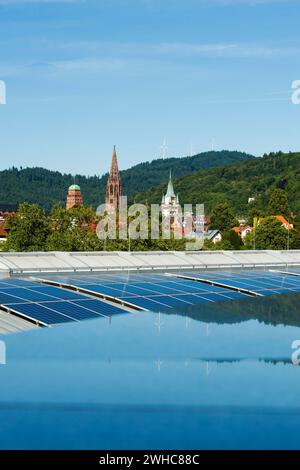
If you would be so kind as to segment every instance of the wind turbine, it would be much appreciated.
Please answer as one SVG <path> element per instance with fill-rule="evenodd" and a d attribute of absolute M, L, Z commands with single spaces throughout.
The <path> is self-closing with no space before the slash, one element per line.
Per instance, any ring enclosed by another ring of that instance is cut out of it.
<path fill-rule="evenodd" d="M 162 152 L 162 157 L 163 159 L 166 158 L 168 149 L 168 147 L 166 143 L 166 139 L 165 137 L 162 145 L 160 148 Z"/>

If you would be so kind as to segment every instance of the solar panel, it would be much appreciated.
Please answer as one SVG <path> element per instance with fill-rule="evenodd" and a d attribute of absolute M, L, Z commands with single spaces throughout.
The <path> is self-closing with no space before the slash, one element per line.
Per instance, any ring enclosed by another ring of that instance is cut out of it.
<path fill-rule="evenodd" d="M 248 272 L 244 271 L 236 272 L 225 272 L 211 273 L 184 273 L 184 275 L 190 276 L 196 279 L 210 281 L 228 286 L 229 287 L 251 291 L 263 295 L 268 295 L 280 293 L 291 293 L 300 291 L 300 279 L 295 282 L 295 278 L 291 281 L 289 277 L 280 273 L 262 272 Z"/>
<path fill-rule="evenodd" d="M 41 285 L 36 285 L 34 288 L 35 291 L 55 297 L 59 297 L 60 299 L 69 300 L 80 300 L 81 298 L 85 298 L 84 296 L 78 293 L 68 290 L 60 288 L 45 285 L 39 286 Z"/>
<path fill-rule="evenodd" d="M 114 273 L 73 275 L 49 275 L 50 279 L 78 288 L 81 292 L 90 294 L 90 298 L 64 288 L 39 284 L 31 282 L 26 285 L 26 281 L 14 279 L 12 283 L 5 281 L 0 284 L 0 302 L 8 305 L 21 306 L 22 311 L 32 312 L 31 306 L 34 301 L 36 318 L 46 322 L 76 321 L 103 316 L 110 316 L 125 312 L 121 307 L 115 306 L 99 299 L 92 298 L 93 294 L 118 299 L 122 302 L 147 310 L 158 311 L 171 308 L 185 308 L 204 302 L 218 302 L 246 298 L 246 294 L 238 290 L 249 291 L 262 295 L 296 292 L 300 291 L 300 278 L 288 276 L 279 273 L 255 271 L 243 271 L 195 272 L 178 273 L 192 279 L 187 279 L 159 273 L 128 273 L 124 274 Z M 208 282 L 216 283 L 221 285 L 213 285 Z M 207 282 L 200 282 L 204 278 Z"/>
<path fill-rule="evenodd" d="M 84 320 L 94 318 L 106 317 L 127 312 L 122 307 L 111 305 L 104 301 L 96 299 L 92 299 L 87 296 L 56 287 L 29 283 L 27 288 L 26 281 L 21 280 L 20 284 L 14 280 L 7 280 L 6 287 L 0 286 L 0 304 L 15 312 L 41 323 L 48 325 L 67 322 Z M 23 287 L 16 287 L 18 285 Z"/>
<path fill-rule="evenodd" d="M 52 310 L 40 304 L 30 303 L 25 304 L 10 304 L 9 308 L 33 320 L 44 323 L 45 325 L 49 325 L 69 322 L 74 321 L 74 319 Z"/>
<path fill-rule="evenodd" d="M 134 302 L 132 297 L 130 298 L 124 297 L 124 299 L 123 300 L 131 303 L 144 309 L 155 312 L 164 310 L 165 309 L 171 308 L 171 306 L 163 303 L 159 301 L 154 300 L 150 298 L 138 297 L 134 298 Z"/>
<path fill-rule="evenodd" d="M 124 310 L 120 308 L 107 303 L 101 302 L 97 300 L 91 300 L 85 299 L 87 300 L 83 300 L 76 302 L 76 304 L 81 306 L 81 307 L 89 309 L 102 316 L 104 315 L 105 316 L 109 317 L 117 315 L 124 314 L 125 312 Z"/>
<path fill-rule="evenodd" d="M 7 293 L 0 291 L 0 304 L 4 305 L 5 304 L 14 303 L 18 300 L 22 303 L 24 300 L 17 299 L 15 296 L 7 294 Z"/>
<path fill-rule="evenodd" d="M 0 304 L 15 303 L 22 303 L 27 301 L 36 302 L 58 300 L 65 300 L 69 299 L 78 300 L 87 298 L 81 294 L 79 294 L 58 288 L 54 288 L 46 286 L 38 286 L 38 285 L 33 288 L 17 287 L 4 288 L 0 289 Z"/>
<path fill-rule="evenodd" d="M 98 295 L 109 296 L 132 305 L 146 309 L 156 311 L 162 310 L 165 308 L 186 307 L 204 302 L 224 301 L 236 298 L 242 298 L 246 296 L 242 294 L 230 296 L 232 292 L 228 289 L 216 286 L 200 284 L 192 280 L 181 279 L 174 277 L 169 277 L 163 274 L 141 274 L 122 275 L 88 275 L 69 276 L 69 283 L 84 292 L 94 293 Z M 55 276 L 54 279 L 61 283 L 66 281 L 66 277 Z"/>

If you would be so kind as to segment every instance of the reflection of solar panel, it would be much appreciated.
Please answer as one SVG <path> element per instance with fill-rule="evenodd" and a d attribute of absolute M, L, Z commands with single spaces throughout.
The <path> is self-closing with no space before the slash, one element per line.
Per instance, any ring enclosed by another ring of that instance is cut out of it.
<path fill-rule="evenodd" d="M 116 314 L 127 312 L 123 309 L 100 300 L 90 299 L 89 297 L 64 289 L 57 288 L 52 286 L 40 285 L 34 282 L 19 281 L 13 279 L 0 283 L 0 304 L 7 309 L 29 319 L 46 325 L 104 317 L 110 317 Z"/>

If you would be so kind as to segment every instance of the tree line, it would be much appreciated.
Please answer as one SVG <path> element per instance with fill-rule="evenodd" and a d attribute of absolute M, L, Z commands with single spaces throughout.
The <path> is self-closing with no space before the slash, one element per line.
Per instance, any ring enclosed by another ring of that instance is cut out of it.
<path fill-rule="evenodd" d="M 90 176 L 64 174 L 42 168 L 18 168 L 14 167 L 0 172 L 0 208 L 8 204 L 18 205 L 23 202 L 36 203 L 49 213 L 56 204 L 65 205 L 68 187 L 74 183 L 74 176 L 77 183 L 81 188 L 85 203 L 95 208 L 105 200 L 105 193 L 107 181 L 107 173 L 100 177 L 96 175 Z M 124 192 L 132 203 L 135 193 L 147 191 L 151 188 L 160 184 L 166 185 L 169 177 L 170 168 L 175 178 L 194 173 L 202 169 L 235 164 L 254 158 L 246 153 L 233 151 L 220 151 L 218 152 L 206 152 L 189 157 L 158 159 L 138 164 L 126 170 L 120 172 Z M 110 156 L 108 156 L 106 165 L 109 170 Z M 122 163 L 122 156 L 120 156 L 120 163 Z"/>
<path fill-rule="evenodd" d="M 174 235 L 170 240 L 166 240 L 161 237 L 157 240 L 128 240 L 100 240 L 97 235 L 96 228 L 99 218 L 91 206 L 75 207 L 69 210 L 56 205 L 49 213 L 36 204 L 22 203 L 19 208 L 18 212 L 8 217 L 5 222 L 8 233 L 7 241 L 1 244 L 2 251 L 107 251 L 150 251 L 185 250 L 185 239 L 178 240 Z M 222 234 L 222 241 L 215 244 L 210 241 L 205 241 L 203 250 L 272 249 L 293 249 L 300 248 L 300 237 L 298 228 L 291 230 L 286 230 L 280 221 L 273 216 L 282 215 L 290 223 L 292 218 L 286 191 L 277 188 L 272 194 L 267 209 L 263 212 L 253 203 L 249 207 L 247 224 L 256 225 L 255 229 L 249 233 L 243 242 L 241 238 L 232 228 L 239 224 L 234 211 L 227 201 L 219 203 L 212 209 L 210 229 L 219 229 Z"/>

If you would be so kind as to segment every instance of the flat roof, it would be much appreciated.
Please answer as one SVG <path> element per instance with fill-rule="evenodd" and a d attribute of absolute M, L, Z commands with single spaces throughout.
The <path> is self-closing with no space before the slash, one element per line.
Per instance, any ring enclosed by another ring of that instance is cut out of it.
<path fill-rule="evenodd" d="M 132 270 L 143 271 L 149 270 L 188 269 L 228 268 L 273 267 L 285 267 L 300 266 L 300 250 L 280 251 L 265 250 L 257 251 L 242 251 L 220 251 L 148 252 L 46 252 L 0 253 L 0 275 L 21 274 L 42 272 L 73 272 L 126 271 Z"/>

